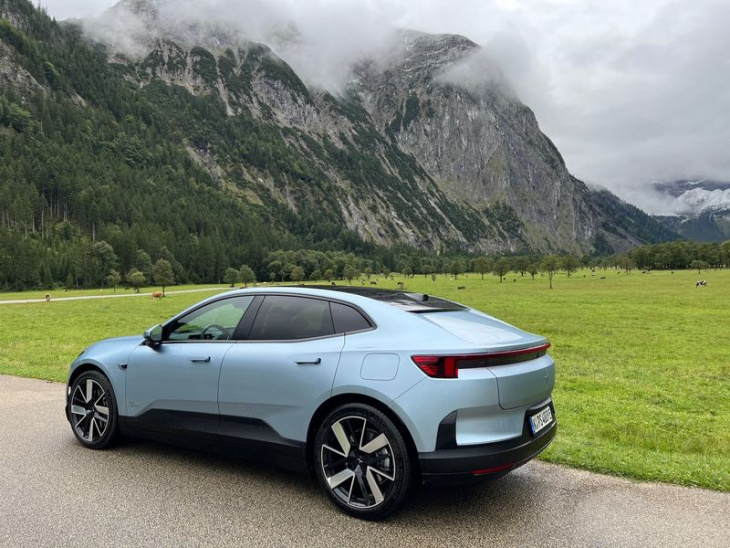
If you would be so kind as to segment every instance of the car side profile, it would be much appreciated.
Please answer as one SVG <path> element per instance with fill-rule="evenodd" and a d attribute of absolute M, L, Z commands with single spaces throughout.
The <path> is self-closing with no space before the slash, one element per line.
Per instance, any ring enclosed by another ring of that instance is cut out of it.
<path fill-rule="evenodd" d="M 92 344 L 72 363 L 68 380 L 66 414 L 77 440 L 89 449 L 109 448 L 120 434 L 155 439 L 273 463 L 304 472 L 312 472 L 332 501 L 344 512 L 362 519 L 381 520 L 400 508 L 418 482 L 454 484 L 502 476 L 535 457 L 552 442 L 558 428 L 551 396 L 556 374 L 547 341 L 466 306 L 430 295 L 359 287 L 275 287 L 231 291 L 206 299 L 140 336 L 114 338 Z"/>

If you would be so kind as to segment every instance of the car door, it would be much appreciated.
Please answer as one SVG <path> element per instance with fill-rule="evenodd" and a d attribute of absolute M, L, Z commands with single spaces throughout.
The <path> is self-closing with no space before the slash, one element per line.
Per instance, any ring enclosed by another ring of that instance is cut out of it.
<path fill-rule="evenodd" d="M 233 438 L 258 440 L 275 444 L 304 443 L 310 418 L 315 409 L 329 397 L 344 342 L 344 334 L 335 334 L 328 300 L 288 295 L 267 295 L 260 306 L 246 340 L 236 342 L 225 356 L 221 371 L 219 391 L 219 405 L 221 416 L 219 434 Z"/>
<path fill-rule="evenodd" d="M 139 429 L 173 433 L 186 431 L 212 434 L 216 432 L 219 420 L 218 397 L 218 382 L 223 359 L 232 346 L 236 328 L 253 300 L 254 296 L 236 296 L 222 299 L 205 304 L 166 324 L 163 331 L 163 341 L 157 346 L 141 345 L 133 351 L 127 366 L 126 387 L 127 407 L 130 418 Z"/>

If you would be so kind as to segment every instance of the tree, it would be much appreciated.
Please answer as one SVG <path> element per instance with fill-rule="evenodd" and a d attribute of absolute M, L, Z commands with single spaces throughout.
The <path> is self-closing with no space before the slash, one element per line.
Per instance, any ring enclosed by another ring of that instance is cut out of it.
<path fill-rule="evenodd" d="M 539 271 L 539 266 L 536 262 L 532 262 L 528 267 L 527 271 L 531 276 L 534 281 L 535 276 Z"/>
<path fill-rule="evenodd" d="M 502 283 L 505 275 L 510 271 L 510 267 L 509 262 L 506 258 L 501 258 L 494 263 L 493 268 L 493 273 L 500 277 L 500 283 Z"/>
<path fill-rule="evenodd" d="M 449 272 L 453 274 L 455 279 L 458 279 L 458 275 L 462 273 L 463 273 L 463 266 L 460 260 L 455 260 L 450 263 L 449 268 Z"/>
<path fill-rule="evenodd" d="M 723 255 L 723 262 L 724 260 L 726 266 L 730 266 L 730 240 L 728 240 L 723 242 L 720 246 L 721 251 Z"/>
<path fill-rule="evenodd" d="M 540 268 L 548 276 L 549 282 L 549 288 L 552 289 L 552 280 L 559 267 L 559 258 L 553 255 L 549 255 L 544 257 L 541 263 Z"/>
<path fill-rule="evenodd" d="M 569 277 L 575 272 L 576 272 L 580 265 L 580 263 L 577 258 L 571 255 L 564 255 L 560 261 L 560 265 L 561 269 L 565 271 Z"/>
<path fill-rule="evenodd" d="M 153 275 L 155 282 L 162 286 L 162 291 L 164 297 L 165 295 L 165 287 L 174 284 L 175 280 L 173 268 L 170 262 L 165 259 L 159 259 L 155 264 L 153 270 Z"/>
<path fill-rule="evenodd" d="M 697 269 L 699 275 L 700 273 L 701 275 L 701 270 L 709 268 L 709 264 L 705 261 L 699 260 L 693 260 L 690 265 L 692 269 Z"/>
<path fill-rule="evenodd" d="M 477 273 L 481 274 L 481 278 L 484 279 L 484 275 L 491 270 L 491 265 L 489 260 L 485 257 L 479 257 L 474 260 L 474 268 Z"/>
<path fill-rule="evenodd" d="M 114 292 L 116 292 L 116 286 L 121 283 L 122 278 L 119 272 L 113 269 L 112 269 L 107 276 L 106 279 L 107 284 L 113 287 Z"/>
<path fill-rule="evenodd" d="M 313 281 L 317 281 L 322 279 L 322 274 L 320 270 L 316 269 L 311 272 L 309 280 Z"/>
<path fill-rule="evenodd" d="M 334 275 L 333 269 L 329 268 L 324 271 L 324 276 L 325 280 L 329 282 L 330 281 L 333 279 Z"/>
<path fill-rule="evenodd" d="M 230 287 L 234 287 L 236 283 L 240 282 L 240 272 L 236 268 L 228 267 L 224 274 L 224 282 L 230 286 Z"/>
<path fill-rule="evenodd" d="M 617 265 L 619 267 L 626 271 L 626 274 L 629 274 L 632 269 L 635 268 L 635 264 L 633 260 L 627 255 L 622 255 L 618 258 Z"/>
<path fill-rule="evenodd" d="M 357 272 L 355 268 L 350 264 L 348 264 L 344 267 L 343 274 L 349 285 L 351 282 L 351 280 L 357 276 Z"/>
<path fill-rule="evenodd" d="M 257 281 L 256 276 L 254 272 L 248 265 L 245 264 L 240 267 L 239 272 L 239 280 L 243 283 L 245 288 L 250 283 L 254 283 Z"/>
<path fill-rule="evenodd" d="M 143 273 L 136 269 L 137 268 L 133 268 L 127 273 L 126 278 L 127 282 L 134 287 L 136 293 L 139 293 L 139 289 L 141 285 L 145 283 L 146 279 Z"/>
<path fill-rule="evenodd" d="M 514 269 L 519 272 L 521 276 L 524 276 L 525 272 L 529 272 L 529 269 L 532 263 L 529 258 L 524 256 L 519 256 L 514 261 Z"/>
<path fill-rule="evenodd" d="M 92 261 L 92 281 L 95 286 L 99 286 L 103 284 L 108 273 L 117 267 L 118 263 L 118 259 L 111 245 L 104 241 L 94 243 L 91 249 Z"/>
<path fill-rule="evenodd" d="M 294 266 L 291 271 L 290 275 L 290 279 L 295 282 L 298 282 L 304 279 L 305 275 L 304 270 L 299 266 Z"/>
<path fill-rule="evenodd" d="M 136 252 L 134 264 L 134 267 L 141 272 L 142 272 L 145 277 L 145 279 L 149 279 L 153 276 L 151 259 L 148 253 L 141 249 Z"/>

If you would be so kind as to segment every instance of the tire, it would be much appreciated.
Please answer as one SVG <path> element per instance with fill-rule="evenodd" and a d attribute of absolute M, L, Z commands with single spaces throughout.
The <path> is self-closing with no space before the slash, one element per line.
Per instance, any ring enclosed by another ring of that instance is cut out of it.
<path fill-rule="evenodd" d="M 88 371 L 81 374 L 73 383 L 69 397 L 68 418 L 75 436 L 80 443 L 89 449 L 104 449 L 109 447 L 118 439 L 118 410 L 115 396 L 110 383 L 104 375 L 97 371 Z"/>
<path fill-rule="evenodd" d="M 413 488 L 415 472 L 403 434 L 385 414 L 373 406 L 357 403 L 340 406 L 329 414 L 320 425 L 315 438 L 314 451 L 314 469 L 319 483 L 336 505 L 347 514 L 365 520 L 382 520 L 393 514 L 404 504 Z"/>

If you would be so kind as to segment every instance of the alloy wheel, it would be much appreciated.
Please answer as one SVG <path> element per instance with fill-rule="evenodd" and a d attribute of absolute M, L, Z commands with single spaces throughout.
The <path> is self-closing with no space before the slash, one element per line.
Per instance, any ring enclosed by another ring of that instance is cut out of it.
<path fill-rule="evenodd" d="M 341 502 L 354 509 L 368 509 L 376 507 L 388 498 L 395 485 L 396 471 L 393 449 L 387 436 L 375 423 L 361 416 L 347 416 L 334 422 L 327 431 L 321 449 L 321 464 L 323 476 L 330 490 Z"/>
<path fill-rule="evenodd" d="M 101 439 L 107 431 L 110 421 L 110 411 L 109 396 L 106 390 L 95 380 L 87 377 L 84 382 L 76 384 L 72 395 L 70 413 L 73 427 L 79 437 L 88 443 L 94 443 Z"/>

